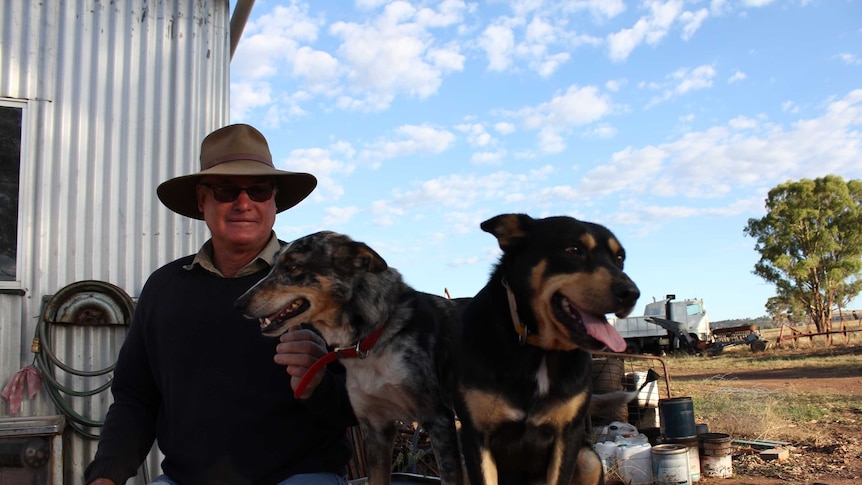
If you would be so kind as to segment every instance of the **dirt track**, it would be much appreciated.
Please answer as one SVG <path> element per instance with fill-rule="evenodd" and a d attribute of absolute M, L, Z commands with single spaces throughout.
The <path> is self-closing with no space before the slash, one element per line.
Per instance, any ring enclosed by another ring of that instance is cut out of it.
<path fill-rule="evenodd" d="M 736 449 L 733 459 L 734 477 L 729 479 L 703 478 L 700 485 L 813 485 L 817 484 L 846 485 L 862 483 L 862 409 L 847 409 L 839 423 L 818 422 L 809 426 L 816 427 L 817 435 L 830 437 L 829 442 L 793 442 L 789 448 L 791 458 L 781 465 L 763 460 L 753 450 Z M 718 377 L 732 381 L 734 387 L 776 390 L 792 393 L 824 393 L 849 396 L 862 396 L 862 344 L 824 350 L 781 350 L 769 351 L 764 355 L 786 354 L 790 358 L 821 352 L 838 353 L 860 357 L 860 365 L 853 368 L 844 367 L 828 368 L 806 368 L 803 364 L 786 369 L 748 370 L 742 369 L 728 369 L 726 361 L 719 358 L 705 360 L 694 373 L 672 372 L 672 380 L 677 381 L 697 381 Z"/>

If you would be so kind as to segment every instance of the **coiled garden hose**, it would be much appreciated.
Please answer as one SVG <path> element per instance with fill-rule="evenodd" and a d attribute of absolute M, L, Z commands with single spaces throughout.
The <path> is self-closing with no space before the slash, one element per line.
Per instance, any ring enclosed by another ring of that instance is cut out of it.
<path fill-rule="evenodd" d="M 65 396 L 82 397 L 88 397 L 96 395 L 110 388 L 113 381 L 112 376 L 103 384 L 93 389 L 80 391 L 69 388 L 58 381 L 55 374 L 55 368 L 59 368 L 71 375 L 83 377 L 96 377 L 108 374 L 114 370 L 115 364 L 96 371 L 84 371 L 71 368 L 60 360 L 52 350 L 46 319 L 40 319 L 37 325 L 36 335 L 32 348 L 35 354 L 35 364 L 44 377 L 45 386 L 51 399 L 57 407 L 69 420 L 69 424 L 76 433 L 88 439 L 98 439 L 99 435 L 85 429 L 103 427 L 104 421 L 89 418 L 76 411 Z"/>

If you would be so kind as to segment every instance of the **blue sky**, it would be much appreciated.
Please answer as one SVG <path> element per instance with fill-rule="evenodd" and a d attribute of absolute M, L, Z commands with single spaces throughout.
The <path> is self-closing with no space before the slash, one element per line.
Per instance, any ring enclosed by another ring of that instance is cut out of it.
<path fill-rule="evenodd" d="M 836 174 L 848 179 L 862 178 L 862 2 L 846 0 L 492 1 L 319 1 L 257 0 L 231 66 L 231 121 L 253 124 L 266 135 L 279 168 L 314 173 L 320 182 L 315 192 L 297 207 L 278 216 L 275 229 L 283 240 L 329 228 L 370 244 L 417 289 L 437 294 L 473 296 L 484 284 L 499 254 L 495 238 L 479 229 L 480 222 L 500 213 L 521 212 L 536 217 L 566 215 L 607 225 L 627 247 L 627 271 L 643 292 L 634 314 L 642 314 L 644 305 L 671 292 L 681 298 L 702 298 L 713 321 L 761 316 L 774 287 L 751 273 L 759 256 L 743 230 L 749 218 L 762 218 L 767 190 L 786 181 Z"/>

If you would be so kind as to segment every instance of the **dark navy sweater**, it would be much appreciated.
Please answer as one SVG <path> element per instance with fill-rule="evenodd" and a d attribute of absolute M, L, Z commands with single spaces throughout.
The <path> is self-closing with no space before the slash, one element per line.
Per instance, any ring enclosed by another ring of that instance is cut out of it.
<path fill-rule="evenodd" d="M 344 473 L 351 452 L 344 428 L 356 423 L 344 386 L 344 367 L 331 364 L 323 381 L 308 400 L 295 400 L 285 368 L 273 362 L 277 340 L 261 336 L 258 323 L 244 318 L 234 307 L 234 300 L 265 275 L 265 271 L 238 278 L 221 278 L 199 267 L 184 269 L 194 258 L 190 256 L 168 264 L 153 273 L 145 285 L 137 303 L 132 324 L 118 358 L 112 389 L 114 401 L 108 412 L 95 459 L 86 470 L 87 482 L 99 477 L 111 478 L 119 485 L 134 475 L 156 439 L 165 457 L 162 464 L 163 472 L 182 485 L 207 484 L 272 484 L 298 473 L 325 472 Z"/>

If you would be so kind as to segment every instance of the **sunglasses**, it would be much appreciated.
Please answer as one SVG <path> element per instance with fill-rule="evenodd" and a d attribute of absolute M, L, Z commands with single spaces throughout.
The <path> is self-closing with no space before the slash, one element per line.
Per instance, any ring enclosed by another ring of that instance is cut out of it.
<path fill-rule="evenodd" d="M 224 185 L 216 185 L 201 183 L 200 185 L 207 187 L 211 190 L 216 201 L 225 203 L 235 201 L 243 190 L 248 195 L 249 199 L 255 202 L 263 202 L 271 199 L 276 191 L 275 187 L 268 185 L 260 185 L 245 187 L 240 187 Z"/>

